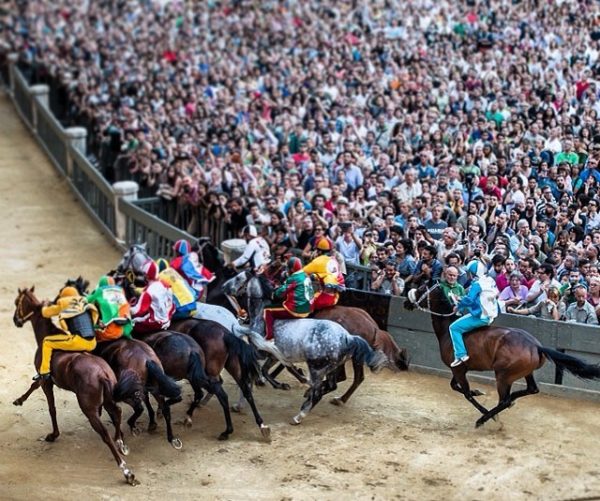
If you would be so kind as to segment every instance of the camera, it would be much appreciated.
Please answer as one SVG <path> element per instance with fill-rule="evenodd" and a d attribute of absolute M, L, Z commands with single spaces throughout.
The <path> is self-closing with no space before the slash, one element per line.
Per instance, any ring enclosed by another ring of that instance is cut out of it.
<path fill-rule="evenodd" d="M 351 229 L 351 225 L 352 226 L 350 222 L 341 222 L 343 223 L 339 223 L 339 227 L 342 232 L 347 232 Z"/>

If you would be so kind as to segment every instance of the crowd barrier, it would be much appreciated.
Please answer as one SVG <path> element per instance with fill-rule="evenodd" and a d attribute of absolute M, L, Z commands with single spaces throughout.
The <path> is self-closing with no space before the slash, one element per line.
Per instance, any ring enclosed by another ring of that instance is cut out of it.
<path fill-rule="evenodd" d="M 147 242 L 149 254 L 154 257 L 170 255 L 172 244 L 179 239 L 195 239 L 192 235 L 168 222 L 173 213 L 177 216 L 177 203 L 164 201 L 157 198 L 135 200 L 135 193 L 110 185 L 85 156 L 86 134 L 82 128 L 63 128 L 50 111 L 48 105 L 49 88 L 45 85 L 30 86 L 9 55 L 9 68 L 0 68 L 0 75 L 9 79 L 7 91 L 18 113 L 48 156 L 60 175 L 64 176 L 84 207 L 107 236 L 122 247 L 132 243 Z M 409 349 L 413 368 L 448 376 L 450 372 L 440 360 L 437 339 L 433 333 L 429 315 L 419 311 L 409 312 L 403 308 L 404 299 L 358 290 L 349 290 L 343 295 L 342 303 L 361 307 L 369 311 L 382 328 L 387 329 L 400 345 Z M 497 321 L 498 325 L 522 328 L 534 335 L 546 346 L 583 358 L 592 363 L 600 363 L 600 329 L 596 327 L 556 322 L 511 315 L 502 315 Z M 541 390 L 550 394 L 591 399 L 600 401 L 600 382 L 586 382 L 556 370 L 553 364 L 547 363 L 536 374 Z M 222 221 L 211 220 L 201 209 L 196 209 L 201 234 L 210 236 L 219 245 L 226 236 Z M 369 268 L 349 266 L 347 271 L 365 284 L 369 281 Z M 492 381 L 493 374 L 484 373 L 480 376 L 471 373 L 469 378 Z M 192 224 L 193 213 L 187 223 Z"/>

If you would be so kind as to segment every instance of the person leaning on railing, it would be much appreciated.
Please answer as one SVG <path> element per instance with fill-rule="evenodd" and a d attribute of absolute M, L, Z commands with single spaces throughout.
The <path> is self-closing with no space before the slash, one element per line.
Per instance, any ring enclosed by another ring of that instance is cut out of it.
<path fill-rule="evenodd" d="M 507 307 L 506 312 L 519 315 L 534 315 L 547 320 L 561 320 L 565 310 L 564 303 L 560 299 L 559 287 L 551 286 L 547 288 L 546 297 L 531 307 L 527 308 L 521 308 Z"/>

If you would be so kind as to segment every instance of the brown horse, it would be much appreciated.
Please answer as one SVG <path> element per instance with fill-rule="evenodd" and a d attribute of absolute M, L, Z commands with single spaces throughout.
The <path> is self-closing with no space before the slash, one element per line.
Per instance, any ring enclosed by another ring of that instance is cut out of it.
<path fill-rule="evenodd" d="M 470 359 L 466 362 L 452 369 L 453 377 L 450 384 L 452 389 L 459 392 L 483 414 L 476 422 L 477 428 L 505 409 L 511 406 L 516 399 L 539 392 L 533 373 L 542 366 L 547 359 L 578 377 L 585 379 L 600 379 L 600 366 L 588 364 L 577 358 L 543 346 L 534 336 L 520 329 L 491 326 L 477 329 L 465 335 L 464 339 Z M 439 343 L 441 359 L 449 367 L 454 358 L 454 354 L 449 332 L 449 324 L 456 318 L 453 312 L 453 308 L 440 287 L 435 285 L 429 289 L 425 285 L 409 292 L 409 300 L 405 302 L 405 307 L 409 310 L 416 308 L 431 314 L 433 328 Z M 499 398 L 498 406 L 488 410 L 474 398 L 481 393 L 470 389 L 466 376 L 469 370 L 479 371 L 494 370 Z M 510 393 L 514 382 L 524 377 L 527 385 L 526 389 Z"/>
<path fill-rule="evenodd" d="M 192 422 L 193 412 L 203 399 L 203 389 L 217 397 L 223 409 L 227 428 L 218 438 L 222 440 L 226 440 L 233 430 L 227 395 L 222 386 L 222 382 L 218 373 L 208 377 L 205 370 L 206 361 L 204 352 L 198 343 L 189 335 L 172 331 L 160 331 L 153 334 L 142 336 L 143 341 L 151 347 L 162 362 L 166 374 L 177 380 L 188 379 L 194 391 L 194 398 L 188 410 L 184 424 L 190 428 Z"/>
<path fill-rule="evenodd" d="M 106 360 L 114 371 L 125 391 L 115 393 L 115 399 L 124 401 L 133 407 L 134 412 L 127 422 L 133 433 L 137 434 L 136 421 L 143 412 L 142 399 L 143 396 L 149 415 L 148 431 L 154 431 L 156 427 L 154 411 L 149 400 L 149 392 L 153 395 L 159 403 L 165 422 L 168 442 L 176 449 L 181 449 L 182 443 L 179 438 L 174 437 L 171 422 L 170 406 L 182 400 L 180 388 L 174 380 L 165 374 L 160 360 L 154 351 L 144 342 L 133 339 L 121 338 L 117 340 L 99 343 L 94 353 Z M 129 396 L 132 388 L 137 388 L 133 398 Z"/>
<path fill-rule="evenodd" d="M 53 388 L 54 384 L 61 388 L 75 393 L 80 407 L 92 426 L 109 448 L 128 483 L 132 485 L 136 484 L 135 476 L 121 455 L 128 455 L 128 449 L 124 443 L 120 427 L 121 421 L 121 411 L 113 397 L 113 392 L 117 382 L 114 373 L 105 361 L 88 353 L 55 351 L 52 357 L 51 371 L 52 379 L 44 381 L 39 380 L 32 384 L 28 392 L 15 401 L 13 405 L 22 405 L 29 395 L 41 385 L 46 397 L 53 428 L 51 433 L 46 436 L 45 441 L 54 442 L 60 434 L 57 423 Z M 34 286 L 30 289 L 19 290 L 15 303 L 16 308 L 13 318 L 15 326 L 21 328 L 28 320 L 32 322 L 38 348 L 34 358 L 35 367 L 39 367 L 41 356 L 41 345 L 46 336 L 62 332 L 51 320 L 43 317 L 41 313 L 42 305 L 34 295 Z M 110 435 L 100 419 L 100 411 L 104 407 L 115 427 L 114 440 Z"/>
<path fill-rule="evenodd" d="M 172 330 L 190 335 L 201 346 L 206 358 L 205 370 L 209 377 L 218 378 L 223 368 L 231 375 L 238 385 L 244 397 L 250 405 L 256 422 L 259 427 L 263 437 L 270 441 L 270 427 L 266 425 L 257 408 L 253 397 L 252 388 L 253 383 L 259 375 L 258 356 L 255 349 L 231 333 L 228 329 L 213 321 L 193 318 L 172 322 L 171 326 Z M 222 434 L 219 439 L 226 439 L 227 435 Z M 228 409 L 228 401 L 225 400 Z"/>

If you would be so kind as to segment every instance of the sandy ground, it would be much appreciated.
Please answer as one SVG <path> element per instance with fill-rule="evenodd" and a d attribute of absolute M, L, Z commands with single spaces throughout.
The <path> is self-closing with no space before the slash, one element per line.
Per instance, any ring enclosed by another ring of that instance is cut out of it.
<path fill-rule="evenodd" d="M 175 428 L 185 447 L 179 452 L 166 443 L 161 422 L 158 434 L 127 437 L 131 452 L 128 461 L 142 484 L 136 487 L 126 486 L 107 449 L 80 413 L 73 394 L 57 390 L 57 409 L 62 435 L 54 445 L 39 440 L 51 429 L 42 392 L 33 395 L 23 408 L 10 405 L 27 388 L 33 373 L 34 340 L 30 324 L 19 330 L 11 323 L 17 287 L 34 284 L 40 298 L 52 297 L 65 279 L 82 273 L 93 281 L 116 263 L 119 255 L 98 232 L 23 128 L 4 96 L 0 98 L 0 203 L 2 219 L 1 260 L 3 267 L 0 308 L 0 499 L 65 499 L 85 496 L 89 499 L 198 499 L 327 499 L 355 497 L 361 499 L 571 499 L 600 497 L 599 405 L 538 395 L 524 399 L 502 416 L 502 427 L 494 423 L 476 431 L 473 426 L 477 413 L 466 401 L 450 390 L 447 380 L 415 373 L 371 375 L 344 409 L 322 402 L 299 428 L 287 424 L 302 402 L 302 389 L 295 383 L 288 393 L 260 387 L 255 393 L 259 408 L 272 428 L 272 443 L 263 442 L 250 414 L 234 415 L 235 432 L 227 443 L 215 439 L 225 426 L 216 400 L 198 413 L 193 429 Z M 495 402 L 493 387 L 481 401 L 489 407 Z M 184 409 L 181 405 L 173 409 L 175 420 L 181 421 Z M 238 393 L 226 377 L 226 389 L 232 398 Z M 189 388 L 185 388 L 186 400 L 190 399 Z"/>

